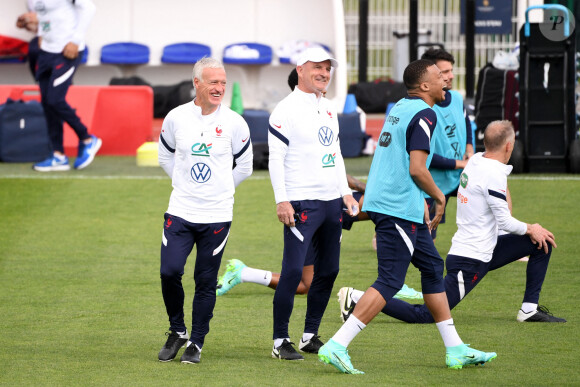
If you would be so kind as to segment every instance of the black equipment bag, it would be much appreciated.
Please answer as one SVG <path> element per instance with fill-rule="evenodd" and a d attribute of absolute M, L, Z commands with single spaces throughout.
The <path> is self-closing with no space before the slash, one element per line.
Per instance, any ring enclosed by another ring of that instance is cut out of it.
<path fill-rule="evenodd" d="M 504 70 L 495 68 L 490 62 L 479 71 L 478 82 L 475 103 L 475 121 L 477 126 L 475 142 L 476 146 L 476 151 L 484 151 L 483 134 L 488 124 L 493 121 L 498 120 L 508 120 L 512 122 L 517 137 L 519 137 L 518 128 L 519 127 L 518 120 L 519 102 L 517 96 L 519 89 L 517 77 L 518 70 Z"/>
<path fill-rule="evenodd" d="M 20 100 L 16 100 L 8 99 L 5 104 L 0 105 L 0 161 L 7 162 L 39 162 L 51 156 L 51 148 L 46 121 L 43 109 L 40 103 L 36 101 L 24 102 Z"/>
<path fill-rule="evenodd" d="M 367 82 L 354 84 L 349 87 L 348 92 L 350 94 L 354 94 L 358 105 L 365 113 L 380 113 L 385 114 L 388 104 L 392 102 L 394 103 L 407 96 L 407 90 L 403 83 L 391 81 L 382 81 L 378 82 Z"/>

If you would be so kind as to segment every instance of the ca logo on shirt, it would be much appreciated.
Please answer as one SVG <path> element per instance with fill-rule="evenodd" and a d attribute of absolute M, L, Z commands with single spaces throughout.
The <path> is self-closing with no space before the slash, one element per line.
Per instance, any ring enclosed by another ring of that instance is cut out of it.
<path fill-rule="evenodd" d="M 211 170 L 209 166 L 203 163 L 198 163 L 194 164 L 191 170 L 191 178 L 198 183 L 204 183 L 208 181 L 210 179 L 211 175 Z"/>
<path fill-rule="evenodd" d="M 209 157 L 210 155 L 209 151 L 212 147 L 212 144 L 199 143 L 195 143 L 192 147 L 191 149 L 192 151 L 192 155 L 195 156 Z"/>
<path fill-rule="evenodd" d="M 335 167 L 335 161 L 336 153 L 332 154 L 325 154 L 322 158 L 322 160 L 323 168 L 334 167 Z"/>
<path fill-rule="evenodd" d="M 331 129 L 328 127 L 324 126 L 319 129 L 319 133 L 318 134 L 319 140 L 322 145 L 327 146 L 331 145 L 333 141 L 333 133 Z"/>

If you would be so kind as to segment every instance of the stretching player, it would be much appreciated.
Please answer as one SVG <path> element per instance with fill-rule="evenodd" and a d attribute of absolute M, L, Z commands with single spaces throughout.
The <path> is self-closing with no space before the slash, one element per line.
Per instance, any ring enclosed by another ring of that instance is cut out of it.
<path fill-rule="evenodd" d="M 506 165 L 513 149 L 515 134 L 510 121 L 493 121 L 486 128 L 484 137 L 485 153 L 479 153 L 471 158 L 461 176 L 457 205 L 457 222 L 458 230 L 452 240 L 452 245 L 446 260 L 447 274 L 445 278 L 445 287 L 450 309 L 454 308 L 464 297 L 478 285 L 488 272 L 498 269 L 526 255 L 530 255 L 526 276 L 526 286 L 522 305 L 517 315 L 517 322 L 566 322 L 565 319 L 552 316 L 547 309 L 538 305 L 540 293 L 548 267 L 552 246 L 557 247 L 553 234 L 538 224 L 525 224 L 512 217 L 510 213 L 510 198 L 507 186 L 507 176 L 512 170 L 511 166 Z M 435 322 L 426 305 L 414 305 L 398 300 L 392 300 L 382 310 L 388 315 L 409 323 L 430 323 Z M 354 307 L 353 288 L 344 288 L 339 292 L 343 294 L 341 302 L 342 316 L 348 317 Z M 512 233 L 498 236 L 498 229 Z"/>
<path fill-rule="evenodd" d="M 225 294 L 235 286 L 241 283 L 253 283 L 263 285 L 276 290 L 279 280 L 280 274 L 269 271 L 248 267 L 241 260 L 233 259 L 228 261 L 226 268 L 226 272 L 219 278 L 217 288 L 217 295 L 220 296 Z M 307 294 L 312 282 L 314 270 L 314 260 L 313 249 L 309 249 L 304 266 L 301 280 L 295 294 Z M 347 179 L 349 186 L 353 190 L 353 197 L 359 202 L 359 208 L 362 208 L 364 200 L 365 183 L 347 174 Z M 350 230 L 354 222 L 369 219 L 367 214 L 361 211 L 357 215 L 353 217 L 348 214 L 345 208 L 343 208 L 342 219 L 343 219 L 342 226 L 343 230 Z M 395 298 L 414 299 L 418 300 L 423 299 L 422 293 L 404 284 L 402 289 L 394 296 Z"/>
<path fill-rule="evenodd" d="M 248 125 L 241 116 L 221 104 L 225 92 L 226 75 L 222 62 L 212 58 L 203 58 L 194 65 L 193 81 L 197 97 L 191 102 L 181 105 L 170 111 L 164 120 L 159 140 L 159 164 L 172 179 L 173 188 L 165 218 L 161 250 L 161 277 L 162 293 L 170 325 L 167 341 L 158 355 L 159 360 L 164 362 L 173 360 L 181 347 L 187 342 L 187 347 L 180 359 L 182 363 L 199 363 L 205 337 L 209 331 L 209 326 L 215 304 L 217 276 L 232 222 L 235 187 L 252 173 L 253 157 Z M 184 320 L 184 293 L 182 281 L 185 264 L 195 244 L 197 248 L 194 273 L 195 291 L 192 307 L 192 324 L 191 337 L 188 336 Z"/>

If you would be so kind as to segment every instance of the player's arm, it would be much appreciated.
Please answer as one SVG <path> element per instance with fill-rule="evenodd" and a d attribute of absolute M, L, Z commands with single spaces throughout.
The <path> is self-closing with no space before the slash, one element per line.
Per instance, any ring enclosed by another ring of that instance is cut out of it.
<path fill-rule="evenodd" d="M 235 188 L 244 180 L 252 174 L 253 170 L 253 153 L 250 136 L 249 128 L 245 121 L 240 120 L 240 125 L 237 126 L 232 136 L 232 146 L 234 162 L 234 167 L 232 172 Z"/>
<path fill-rule="evenodd" d="M 168 115 L 163 122 L 158 145 L 158 160 L 160 165 L 170 178 L 172 177 L 175 161 L 175 157 L 176 143 L 174 134 L 172 116 Z"/>
<path fill-rule="evenodd" d="M 289 147 L 288 124 L 281 114 L 275 110 L 270 117 L 269 124 L 268 140 L 269 150 L 269 162 L 268 167 L 276 203 L 276 209 L 278 220 L 288 226 L 295 226 L 294 217 L 294 210 L 288 199 L 285 186 L 285 158 Z"/>
<path fill-rule="evenodd" d="M 68 59 L 75 59 L 78 55 L 78 50 L 79 46 L 84 39 L 87 30 L 96 11 L 96 7 L 91 0 L 76 0 L 74 3 L 75 10 L 77 13 L 77 22 L 75 30 L 73 32 L 72 40 L 63 48 L 63 55 Z"/>
<path fill-rule="evenodd" d="M 437 119 L 435 112 L 431 109 L 424 109 L 415 116 L 407 129 L 406 138 L 406 148 L 410 158 L 409 172 L 416 185 L 435 200 L 435 216 L 431 222 L 430 228 L 435 229 L 440 221 L 444 212 L 445 204 L 445 196 L 435 183 L 426 165 L 427 160 L 430 150 L 430 140 L 436 125 Z"/>
<path fill-rule="evenodd" d="M 347 211 L 348 215 L 355 216 L 359 213 L 358 202 L 352 195 L 351 189 L 349 187 L 344 160 L 341 153 L 340 148 L 340 144 L 339 139 L 337 133 L 337 140 L 335 144 L 336 150 L 335 162 L 336 166 L 335 170 L 337 179 L 338 189 L 341 195 L 344 204 Z"/>
<path fill-rule="evenodd" d="M 463 158 L 464 160 L 468 160 L 474 154 L 472 129 L 471 124 L 471 122 L 467 113 L 466 109 L 464 109 L 465 124 L 466 136 L 466 148 L 465 153 Z"/>
<path fill-rule="evenodd" d="M 520 235 L 528 235 L 534 244 L 538 245 L 537 249 L 543 249 L 547 254 L 549 250 L 548 244 L 557 247 L 553 233 L 543 227 L 539 224 L 527 224 L 516 219 L 511 214 L 511 196 L 506 182 L 505 189 L 499 189 L 489 188 L 487 199 L 500 229 L 512 233 Z M 501 182 L 494 182 L 498 185 L 501 187 Z M 505 190 L 505 196 L 501 195 Z M 495 186 L 490 184 L 490 188 Z"/>
<path fill-rule="evenodd" d="M 366 184 L 363 182 L 348 174 L 346 176 L 349 188 L 356 191 L 364 194 L 364 193 L 366 189 Z"/>
<path fill-rule="evenodd" d="M 435 153 L 432 158 L 430 168 L 443 169 L 445 170 L 464 169 L 467 163 L 466 159 L 460 160 L 448 158 Z"/>

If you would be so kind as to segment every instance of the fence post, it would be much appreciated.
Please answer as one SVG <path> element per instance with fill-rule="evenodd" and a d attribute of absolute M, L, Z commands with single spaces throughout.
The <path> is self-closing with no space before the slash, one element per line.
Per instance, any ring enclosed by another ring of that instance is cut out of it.
<path fill-rule="evenodd" d="M 409 62 L 417 60 L 417 54 L 418 32 L 418 0 L 410 0 L 409 19 Z"/>
<path fill-rule="evenodd" d="M 475 67 L 475 37 L 475 0 L 466 0 L 465 36 L 466 55 L 465 62 L 465 81 L 466 99 L 473 99 L 474 95 L 475 73 L 474 75 Z"/>
<path fill-rule="evenodd" d="M 369 4 L 369 0 L 360 0 L 359 3 L 359 62 L 358 83 L 367 82 L 368 53 L 368 26 Z"/>

